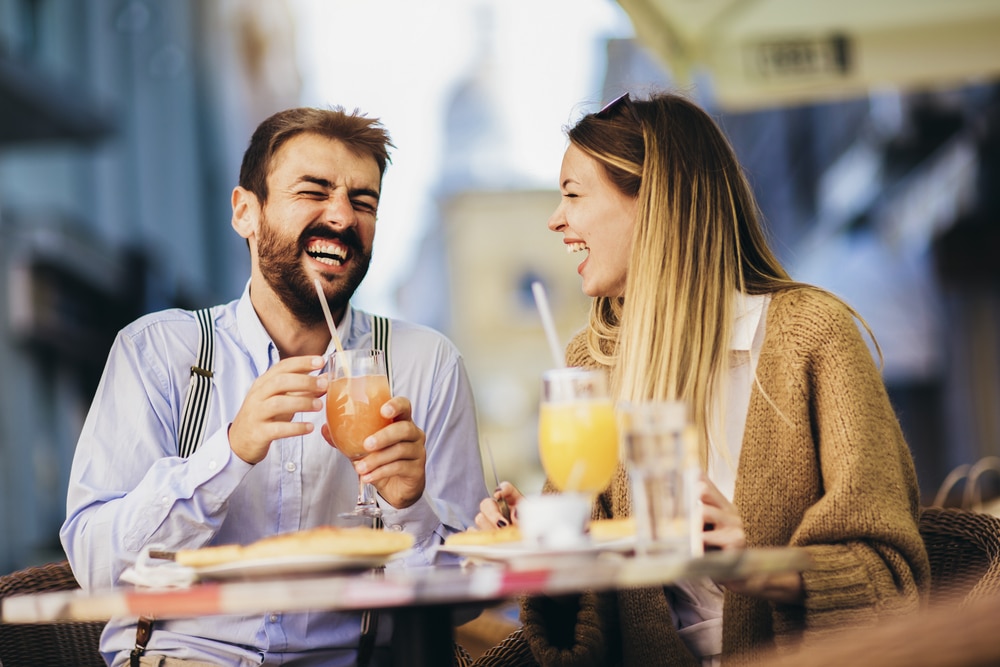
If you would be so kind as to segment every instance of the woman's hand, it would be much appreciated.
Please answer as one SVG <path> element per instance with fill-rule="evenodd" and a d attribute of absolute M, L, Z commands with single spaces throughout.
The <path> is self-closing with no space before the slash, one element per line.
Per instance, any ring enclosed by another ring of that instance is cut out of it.
<path fill-rule="evenodd" d="M 746 539 L 741 518 L 736 508 L 703 473 L 701 480 L 702 485 L 701 500 L 703 504 L 704 528 L 704 545 L 706 550 L 717 549 L 741 549 L 746 547 Z M 720 582 L 724 586 L 733 592 L 762 598 L 772 602 L 786 604 L 800 604 L 804 598 L 802 579 L 799 572 L 789 572 L 774 574 L 757 574 L 745 578 Z"/>
<path fill-rule="evenodd" d="M 475 519 L 476 527 L 481 530 L 492 530 L 505 527 L 510 524 L 517 525 L 517 514 L 516 505 L 524 497 L 510 482 L 503 481 L 494 492 L 493 496 L 482 500 L 480 504 L 480 510 Z M 505 502 L 510 512 L 510 522 L 504 517 L 501 511 L 499 501 Z"/>
<path fill-rule="evenodd" d="M 700 477 L 701 488 L 700 499 L 703 503 L 704 545 L 706 550 L 720 549 L 724 550 L 745 548 L 746 542 L 742 520 L 736 508 L 718 489 L 704 473 Z"/>

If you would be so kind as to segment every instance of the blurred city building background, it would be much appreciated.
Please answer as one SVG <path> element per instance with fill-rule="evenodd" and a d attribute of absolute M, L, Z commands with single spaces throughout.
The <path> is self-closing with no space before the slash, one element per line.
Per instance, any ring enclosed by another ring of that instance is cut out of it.
<path fill-rule="evenodd" d="M 1000 451 L 1000 47 L 1000 3 L 984 1 L 875 0 L 837 3 L 837 16 L 800 15 L 794 2 L 623 0 L 437 0 L 433 2 L 315 0 L 0 0 L 0 443 L 0 572 L 59 557 L 57 531 L 64 517 L 65 488 L 75 441 L 116 330 L 141 314 L 166 307 L 197 307 L 237 298 L 249 273 L 246 245 L 230 228 L 229 198 L 248 137 L 258 122 L 278 109 L 301 104 L 356 106 L 384 120 L 398 145 L 385 180 L 375 258 L 356 305 L 429 324 L 447 333 L 463 351 L 477 395 L 482 439 L 489 441 L 501 475 L 532 491 L 541 485 L 535 436 L 539 375 L 553 363 L 530 291 L 532 280 L 545 283 L 563 342 L 586 324 L 587 308 L 571 258 L 544 224 L 558 201 L 557 176 L 565 139 L 560 128 L 621 92 L 680 88 L 713 112 L 732 139 L 759 198 L 778 252 L 794 276 L 841 294 L 869 322 L 883 350 L 885 381 L 916 460 L 926 501 L 951 468 Z"/>

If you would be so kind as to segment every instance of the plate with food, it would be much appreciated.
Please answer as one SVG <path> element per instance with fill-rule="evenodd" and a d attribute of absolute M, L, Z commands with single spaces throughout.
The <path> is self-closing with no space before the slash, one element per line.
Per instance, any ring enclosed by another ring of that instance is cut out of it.
<path fill-rule="evenodd" d="M 469 530 L 451 535 L 438 550 L 474 560 L 524 563 L 540 558 L 563 557 L 596 557 L 606 554 L 624 554 L 633 551 L 635 546 L 634 522 L 630 519 L 591 520 L 586 538 L 578 545 L 557 548 L 541 547 L 525 542 L 517 526 L 509 526 L 495 530 Z"/>
<path fill-rule="evenodd" d="M 359 527 L 350 528 L 324 526 L 311 529 L 280 534 L 262 539 L 247 545 L 222 545 L 177 551 L 173 558 L 178 564 L 192 568 L 201 580 L 238 579 L 289 576 L 344 570 L 363 570 L 378 567 L 412 547 L 414 537 L 406 533 Z"/>
<path fill-rule="evenodd" d="M 340 556 L 316 554 L 314 555 L 290 555 L 222 563 L 194 568 L 198 578 L 203 581 L 238 580 L 274 577 L 283 577 L 304 575 L 336 571 L 355 571 L 373 569 L 385 564 L 389 558 L 378 556 Z"/>

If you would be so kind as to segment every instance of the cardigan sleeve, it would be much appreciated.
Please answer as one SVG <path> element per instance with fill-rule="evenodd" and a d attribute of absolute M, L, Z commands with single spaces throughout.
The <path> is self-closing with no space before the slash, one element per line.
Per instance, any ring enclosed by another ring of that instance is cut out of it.
<path fill-rule="evenodd" d="M 473 662 L 473 667 L 537 667 L 538 663 L 532 654 L 531 649 L 524 637 L 522 629 L 519 628 L 498 644 L 486 651 Z"/>
<path fill-rule="evenodd" d="M 556 599 L 545 597 L 526 598 L 522 605 L 522 626 L 497 645 L 488 650 L 474 662 L 474 667 L 602 667 L 613 664 L 607 645 L 609 633 L 605 623 L 614 616 L 611 597 L 606 594 L 585 593 L 578 596 L 568 596 Z"/>
<path fill-rule="evenodd" d="M 581 595 L 555 599 L 542 596 L 525 599 L 522 608 L 523 635 L 538 663 L 544 667 L 599 667 L 613 663 L 613 651 L 608 644 L 618 635 L 614 626 L 617 616 L 612 593 L 601 594 L 588 592 Z"/>
<path fill-rule="evenodd" d="M 776 639 L 786 634 L 804 632 L 807 638 L 840 628 L 871 623 L 882 617 L 917 610 L 929 587 L 929 563 L 919 531 L 919 493 L 912 459 L 885 391 L 881 376 L 849 310 L 832 297 L 814 292 L 786 300 L 766 326 L 787 342 L 777 357 L 785 363 L 787 372 L 775 374 L 785 383 L 770 383 L 775 403 L 784 412 L 785 438 L 798 445 L 801 456 L 791 459 L 784 475 L 786 486 L 792 489 L 784 509 L 785 515 L 801 519 L 789 527 L 791 545 L 804 547 L 813 559 L 812 567 L 803 573 L 804 603 L 801 607 L 776 606 L 774 616 Z M 796 450 L 794 444 L 778 450 L 778 458 Z"/>
<path fill-rule="evenodd" d="M 592 592 L 552 598 L 547 596 L 525 597 L 521 605 L 522 637 L 542 667 L 579 667 L 608 664 L 608 621 L 617 615 L 609 598 Z M 607 505 L 606 492 L 597 498 L 592 511 L 593 519 L 608 518 L 603 508 Z M 547 479 L 541 492 L 546 493 L 559 492 Z"/>

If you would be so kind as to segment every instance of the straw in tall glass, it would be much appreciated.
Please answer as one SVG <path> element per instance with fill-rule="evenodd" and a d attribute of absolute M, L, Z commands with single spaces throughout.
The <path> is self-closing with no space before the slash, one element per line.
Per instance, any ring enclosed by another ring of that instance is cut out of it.
<path fill-rule="evenodd" d="M 381 407 L 391 398 L 384 356 L 381 350 L 368 349 L 344 350 L 338 334 L 320 281 L 314 278 L 314 284 L 336 352 L 328 358 L 323 370 L 329 377 L 326 408 L 328 426 L 334 445 L 353 462 L 367 454 L 362 445 L 365 439 L 390 423 L 388 419 L 381 416 Z M 353 511 L 340 514 L 341 518 L 378 517 L 381 512 L 367 485 L 359 476 L 357 502 Z"/>
<path fill-rule="evenodd" d="M 362 444 L 366 438 L 389 424 L 391 420 L 384 418 L 380 412 L 381 408 L 391 397 L 382 350 L 357 349 L 337 352 L 330 356 L 326 368 L 330 381 L 327 394 L 326 410 L 328 427 L 335 446 L 346 456 L 353 461 L 363 457 L 367 453 Z M 380 510 L 369 492 L 369 485 L 363 482 L 359 476 L 358 499 L 354 510 L 341 516 L 354 517 L 360 516 L 373 517 L 380 515 Z"/>
<path fill-rule="evenodd" d="M 543 467 L 550 481 L 562 492 L 582 492 L 592 497 L 606 488 L 611 481 L 618 461 L 619 443 L 614 406 L 609 393 L 607 375 L 603 370 L 564 367 L 553 318 L 543 286 L 535 281 L 532 288 L 556 367 L 543 374 L 539 421 L 539 453 Z"/>

